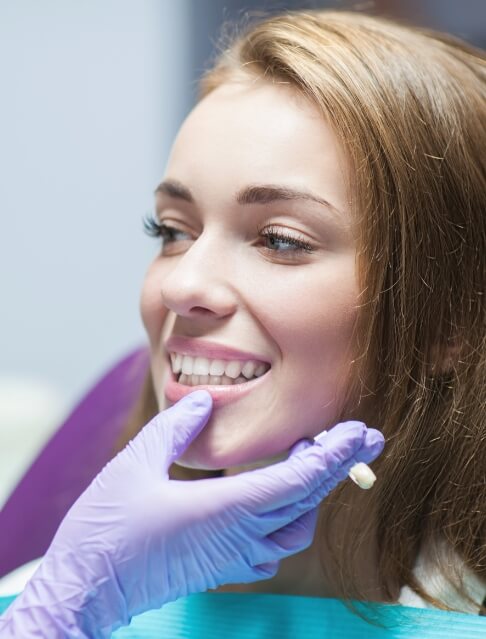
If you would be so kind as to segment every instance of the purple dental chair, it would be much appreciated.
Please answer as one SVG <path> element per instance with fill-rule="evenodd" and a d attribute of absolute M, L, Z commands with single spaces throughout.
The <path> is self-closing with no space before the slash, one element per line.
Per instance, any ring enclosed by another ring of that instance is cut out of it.
<path fill-rule="evenodd" d="M 147 348 L 139 348 L 122 359 L 103 376 L 80 402 L 47 443 L 18 484 L 0 512 L 0 578 L 21 565 L 44 554 L 48 547 L 62 519 L 72 504 L 114 454 L 114 447 L 140 391 L 149 366 L 149 357 Z"/>

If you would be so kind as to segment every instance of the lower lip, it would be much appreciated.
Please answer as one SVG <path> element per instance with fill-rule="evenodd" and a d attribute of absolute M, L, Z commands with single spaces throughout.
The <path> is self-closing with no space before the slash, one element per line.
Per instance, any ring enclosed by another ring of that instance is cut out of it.
<path fill-rule="evenodd" d="M 164 392 L 167 399 L 171 402 L 177 402 L 188 394 L 196 390 L 205 390 L 209 392 L 213 400 L 214 406 L 223 406 L 239 399 L 245 396 L 262 384 L 269 374 L 271 369 L 270 369 L 263 375 L 250 381 L 244 383 L 231 385 L 203 385 L 189 386 L 178 383 L 174 374 L 169 366 L 169 378 L 165 386 Z"/>

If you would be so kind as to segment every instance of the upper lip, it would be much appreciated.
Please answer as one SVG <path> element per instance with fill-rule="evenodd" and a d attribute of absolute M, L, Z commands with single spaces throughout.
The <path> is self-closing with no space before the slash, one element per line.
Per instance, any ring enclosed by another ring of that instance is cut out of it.
<path fill-rule="evenodd" d="M 270 364 L 269 360 L 261 355 L 246 351 L 242 351 L 229 346 L 206 340 L 177 336 L 175 335 L 166 340 L 165 345 L 167 352 L 174 352 L 187 355 L 205 357 L 209 359 L 240 360 L 256 360 Z"/>

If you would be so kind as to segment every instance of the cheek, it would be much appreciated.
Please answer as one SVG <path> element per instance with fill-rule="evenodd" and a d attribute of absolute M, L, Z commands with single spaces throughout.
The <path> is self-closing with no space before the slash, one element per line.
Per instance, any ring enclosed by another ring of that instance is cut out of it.
<path fill-rule="evenodd" d="M 154 262 L 149 268 L 145 276 L 142 287 L 140 298 L 140 311 L 143 323 L 151 344 L 153 345 L 157 343 L 168 312 L 167 308 L 163 305 L 160 288 L 160 276 Z"/>
<path fill-rule="evenodd" d="M 264 322 L 282 350 L 287 353 L 304 354 L 317 357 L 320 343 L 327 342 L 326 348 L 341 348 L 344 341 L 347 345 L 356 320 L 359 292 L 355 274 L 354 256 L 346 255 L 330 259 L 325 263 L 293 273 L 290 269 L 287 277 L 273 278 L 271 287 L 266 288 L 261 286 L 255 289 L 260 295 L 259 307 L 266 310 Z"/>
<path fill-rule="evenodd" d="M 304 270 L 302 276 L 289 270 L 288 276 L 279 281 L 275 278 L 271 287 L 264 292 L 261 286 L 258 290 L 261 308 L 265 307 L 265 317 L 261 316 L 262 322 L 281 353 L 274 372 L 278 374 L 279 402 L 288 397 L 291 407 L 286 405 L 286 410 L 294 411 L 298 408 L 300 416 L 309 414 L 309 425 L 314 423 L 314 414 L 331 421 L 338 412 L 348 382 L 353 358 L 352 337 L 358 313 L 359 291 L 355 276 L 354 260 L 350 256 L 331 260 L 315 269 Z M 321 408 L 324 404 L 329 407 L 324 415 Z"/>

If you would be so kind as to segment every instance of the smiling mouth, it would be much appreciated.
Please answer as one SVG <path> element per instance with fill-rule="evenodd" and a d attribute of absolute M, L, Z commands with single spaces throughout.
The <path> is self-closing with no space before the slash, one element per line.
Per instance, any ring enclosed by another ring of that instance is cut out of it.
<path fill-rule="evenodd" d="M 177 383 L 187 386 L 209 385 L 214 386 L 224 386 L 244 384 L 264 375 L 271 368 L 269 363 L 256 360 L 235 360 L 211 359 L 199 356 L 194 356 L 171 352 L 170 357 L 172 372 Z"/>

